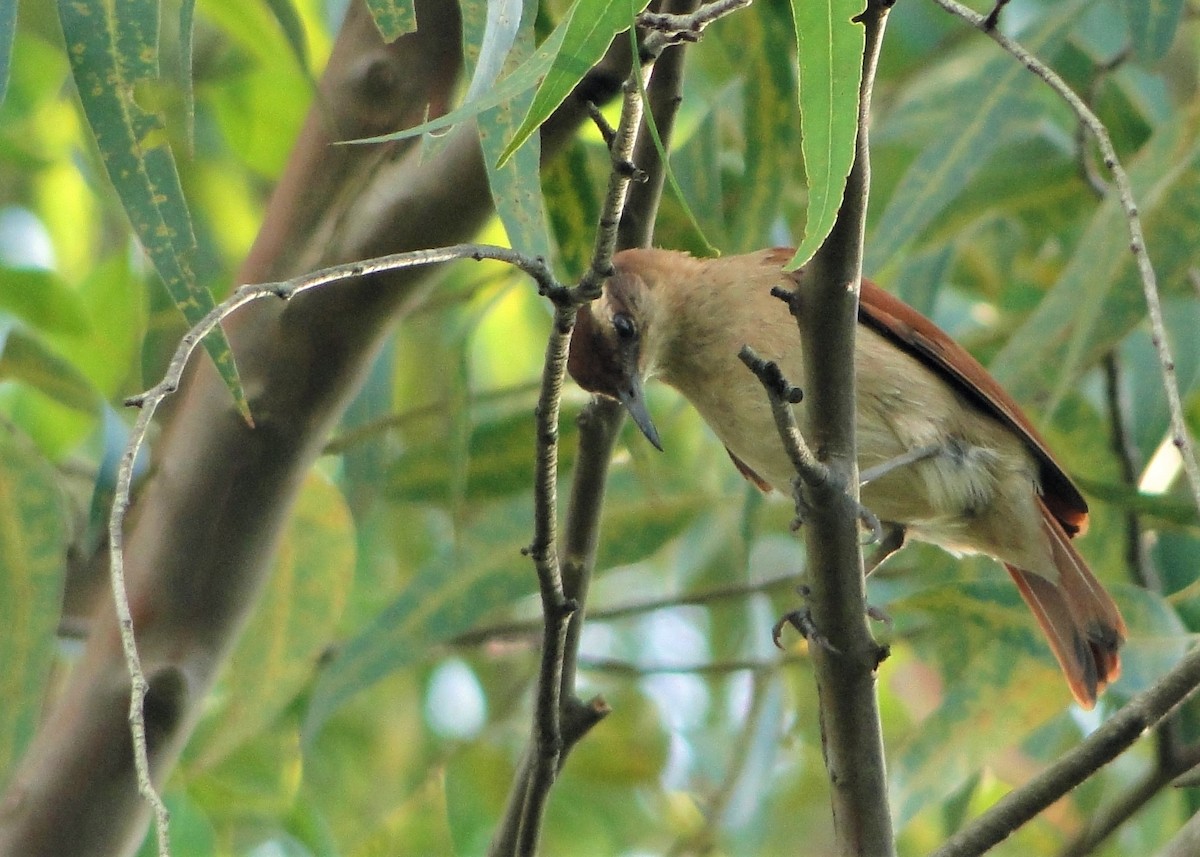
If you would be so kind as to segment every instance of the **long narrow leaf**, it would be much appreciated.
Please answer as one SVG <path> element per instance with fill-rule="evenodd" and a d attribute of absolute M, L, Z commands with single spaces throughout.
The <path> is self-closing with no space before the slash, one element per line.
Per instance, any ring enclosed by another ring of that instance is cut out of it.
<path fill-rule="evenodd" d="M 134 89 L 140 82 L 158 79 L 158 6 L 155 0 L 116 0 L 112 3 L 91 4 L 59 0 L 59 15 L 79 96 L 105 166 L 137 236 L 177 307 L 194 325 L 214 304 L 211 295 L 196 282 L 188 260 L 195 246 L 190 217 L 170 148 L 161 138 L 163 131 L 160 117 L 145 111 L 135 102 Z M 205 346 L 244 416 L 249 417 L 249 407 L 239 381 L 231 349 L 222 331 L 218 330 L 205 339 Z"/>
<path fill-rule="evenodd" d="M 570 16 L 560 24 L 558 30 L 563 30 L 562 43 L 523 121 L 501 155 L 501 163 L 514 154 L 525 141 L 553 112 L 602 56 L 615 36 L 633 25 L 633 18 L 646 7 L 648 0 L 578 0 Z"/>
<path fill-rule="evenodd" d="M 862 0 L 793 0 L 792 6 L 796 32 L 799 69 L 799 105 L 801 118 L 802 146 L 809 193 L 805 234 L 790 265 L 797 268 L 809 259 L 832 229 L 841 205 L 847 176 L 853 163 L 857 136 L 859 93 L 865 37 L 865 27 L 851 20 L 865 8 Z"/>

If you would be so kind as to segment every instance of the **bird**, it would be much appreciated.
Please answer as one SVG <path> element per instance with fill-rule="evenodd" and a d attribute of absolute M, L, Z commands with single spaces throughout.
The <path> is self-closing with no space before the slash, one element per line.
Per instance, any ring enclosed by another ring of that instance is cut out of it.
<path fill-rule="evenodd" d="M 861 283 L 855 351 L 856 436 L 859 472 L 878 474 L 861 487 L 861 503 L 882 522 L 892 551 L 909 539 L 931 543 L 957 555 L 983 553 L 1006 567 L 1045 635 L 1076 702 L 1087 710 L 1120 674 L 1120 648 L 1128 633 L 1118 608 L 1071 541 L 1087 529 L 1088 504 L 1018 405 L 973 357 L 931 321 L 866 278 Z M 646 438 L 660 450 L 663 445 L 646 406 L 645 383 L 654 377 L 679 391 L 722 441 L 738 470 L 759 488 L 790 493 L 795 471 L 779 437 L 764 389 L 737 356 L 744 344 L 777 365 L 793 384 L 803 378 L 800 331 L 786 304 L 772 295 L 772 288 L 805 289 L 804 271 L 785 271 L 794 251 L 783 247 L 710 259 L 666 249 L 634 248 L 617 253 L 600 297 L 578 308 L 568 354 L 568 372 L 585 391 L 619 400 Z"/>

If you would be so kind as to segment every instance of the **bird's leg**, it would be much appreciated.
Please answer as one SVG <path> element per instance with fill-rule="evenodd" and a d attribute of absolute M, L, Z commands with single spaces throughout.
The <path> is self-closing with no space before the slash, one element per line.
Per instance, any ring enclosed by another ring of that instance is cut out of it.
<path fill-rule="evenodd" d="M 875 481 L 897 469 L 931 458 L 941 453 L 946 446 L 942 444 L 930 444 L 904 453 L 866 470 L 860 472 L 860 487 Z"/>
<path fill-rule="evenodd" d="M 775 624 L 772 629 L 772 638 L 775 645 L 781 649 L 781 636 L 785 626 L 792 625 L 805 639 L 834 653 L 840 653 L 818 630 L 807 607 L 785 613 Z M 891 556 L 902 548 L 905 542 L 906 532 L 903 526 L 892 522 L 881 523 L 874 519 L 882 534 L 877 540 L 877 547 L 865 563 L 865 575 L 870 575 Z M 892 621 L 889 615 L 881 609 L 868 604 L 866 610 L 867 616 L 873 620 L 883 622 L 890 626 Z M 807 586 L 801 585 L 796 589 L 802 598 L 807 598 L 809 591 Z"/>
<path fill-rule="evenodd" d="M 774 625 L 772 629 L 772 639 L 777 648 L 783 649 L 781 638 L 784 627 L 790 625 L 812 644 L 819 646 L 834 654 L 840 654 L 839 650 L 825 637 L 821 634 L 814 623 L 809 608 L 806 606 L 784 614 Z M 797 592 L 802 598 L 807 599 L 810 593 L 809 586 L 801 584 L 797 588 Z"/>

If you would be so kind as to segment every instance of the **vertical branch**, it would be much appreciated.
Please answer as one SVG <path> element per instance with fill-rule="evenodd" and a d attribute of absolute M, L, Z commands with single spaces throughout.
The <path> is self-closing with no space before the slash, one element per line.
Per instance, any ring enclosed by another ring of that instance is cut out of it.
<path fill-rule="evenodd" d="M 555 547 L 557 423 L 567 348 L 577 308 L 598 296 L 611 271 L 631 182 L 646 179 L 633 160 L 644 110 L 636 73 L 624 82 L 621 117 L 609 140 L 612 168 L 600 216 L 591 264 L 575 289 L 545 292 L 555 305 L 555 321 L 548 345 L 538 410 L 537 481 L 535 485 L 535 537 L 530 552 L 538 568 L 545 622 L 533 736 L 515 776 L 503 818 L 489 847 L 489 855 L 536 854 L 548 796 L 566 752 L 608 711 L 602 699 L 584 703 L 573 694 L 582 611 L 595 556 L 605 480 L 611 452 L 623 416 L 617 403 L 594 401 L 581 419 L 581 446 L 567 527 L 565 579 Z M 749 0 L 717 0 L 688 15 L 665 14 L 641 17 L 651 30 L 640 49 L 641 74 L 650 81 L 651 91 L 660 94 L 651 75 L 655 62 L 667 47 L 695 39 L 708 23 L 747 4 Z M 639 222 L 652 225 L 662 181 L 643 199 Z M 672 112 L 678 104 L 678 74 L 670 75 L 675 92 L 664 96 Z M 649 225 L 642 227 L 640 241 L 649 242 Z"/>
<path fill-rule="evenodd" d="M 875 691 L 875 673 L 881 654 L 867 626 L 865 581 L 856 519 L 838 499 L 848 490 L 857 499 L 855 416 L 854 340 L 870 173 L 867 130 L 872 88 L 889 2 L 871 0 L 860 19 L 866 28 L 856 153 L 834 229 L 805 269 L 799 288 L 791 301 L 801 330 L 805 371 L 803 382 L 808 420 L 804 433 L 836 478 L 821 484 L 803 482 L 807 510 L 806 542 L 811 581 L 811 617 L 820 634 L 827 635 L 831 647 L 811 647 L 820 703 L 824 755 L 831 782 L 835 829 L 841 855 L 885 855 L 894 853 L 879 714 Z"/>

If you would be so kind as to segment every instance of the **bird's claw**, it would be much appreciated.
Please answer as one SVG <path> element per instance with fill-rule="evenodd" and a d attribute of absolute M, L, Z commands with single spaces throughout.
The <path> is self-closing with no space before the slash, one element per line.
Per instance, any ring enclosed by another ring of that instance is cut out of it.
<path fill-rule="evenodd" d="M 820 633 L 812 619 L 810 612 L 807 607 L 785 613 L 772 627 L 772 638 L 776 647 L 782 649 L 781 637 L 785 626 L 790 625 L 798 631 L 810 644 L 818 646 L 834 654 L 842 654 L 825 636 Z"/>

